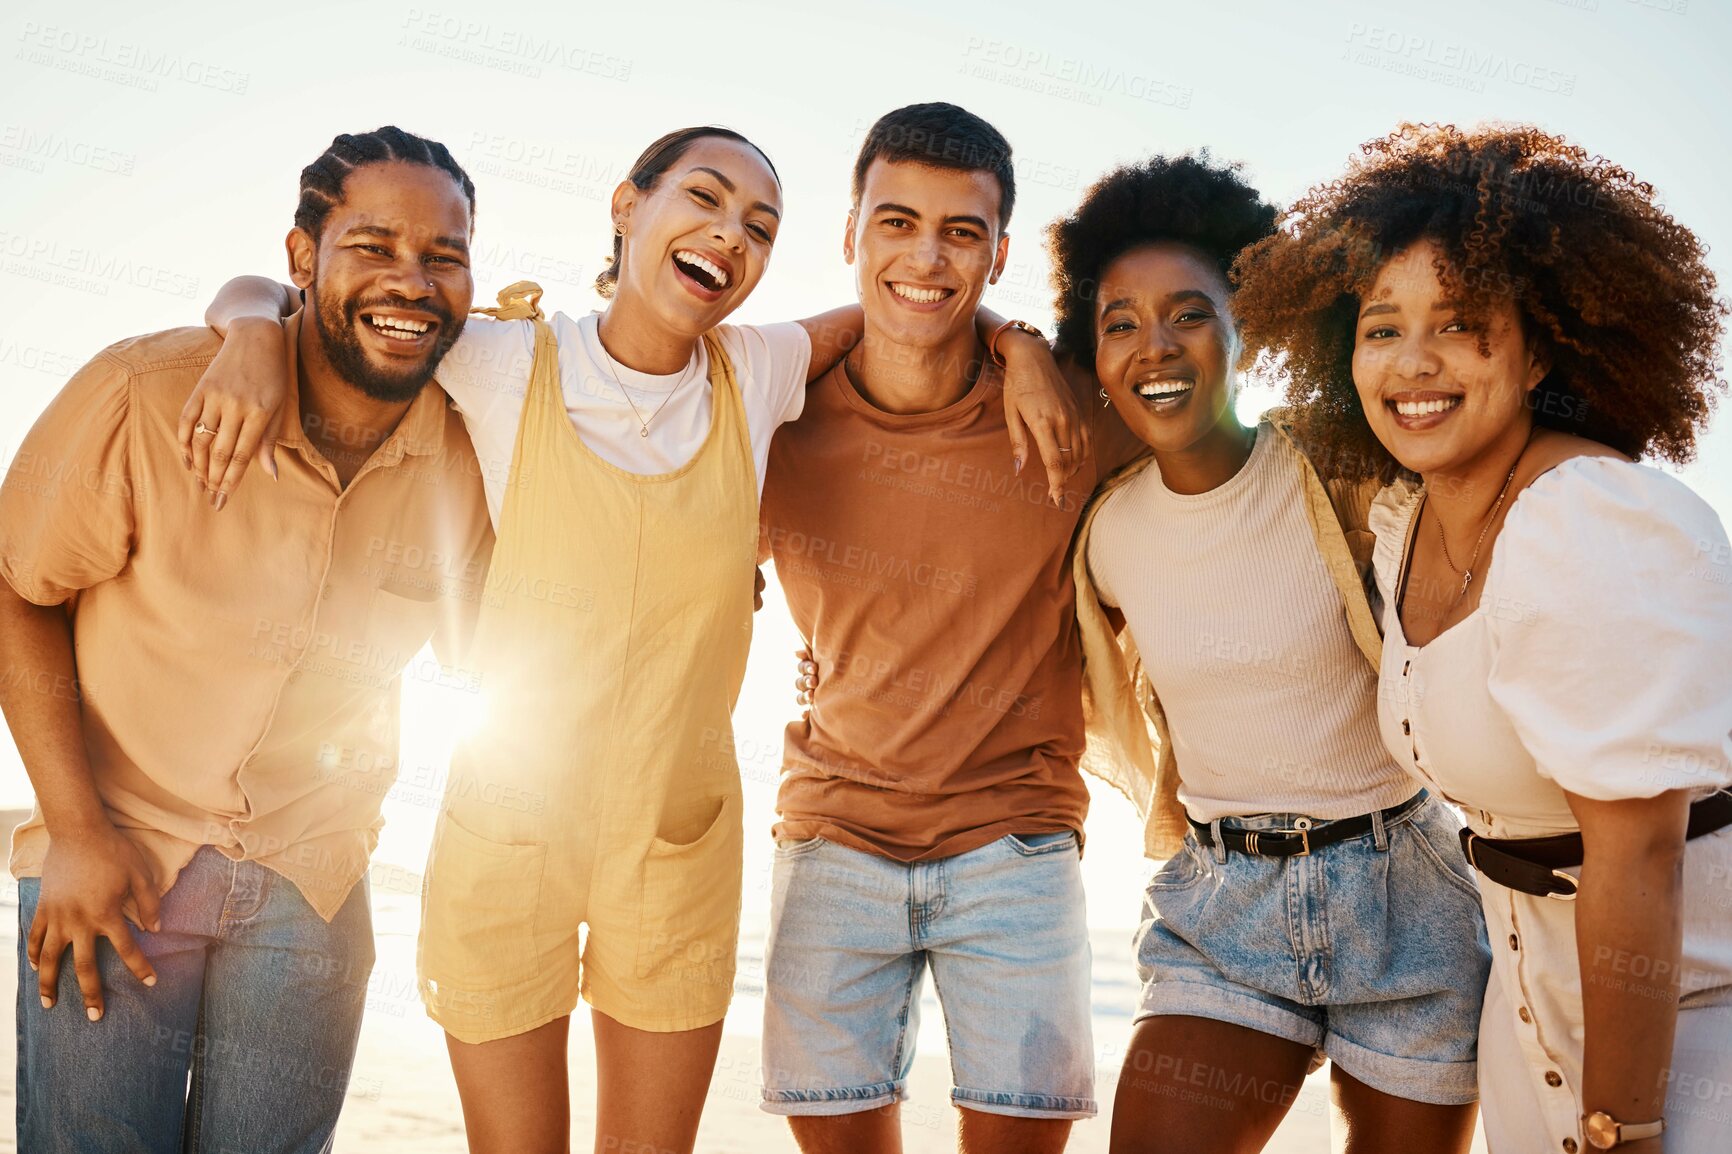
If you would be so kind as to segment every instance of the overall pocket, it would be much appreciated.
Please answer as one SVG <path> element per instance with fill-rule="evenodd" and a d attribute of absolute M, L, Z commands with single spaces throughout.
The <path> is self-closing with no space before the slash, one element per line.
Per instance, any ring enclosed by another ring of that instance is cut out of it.
<path fill-rule="evenodd" d="M 462 826 L 448 811 L 440 816 L 424 882 L 419 960 L 422 980 L 473 993 L 496 991 L 533 978 L 540 970 L 535 930 L 547 855 L 546 842 L 503 843 L 487 839 Z"/>
<path fill-rule="evenodd" d="M 732 974 L 741 907 L 742 861 L 741 796 L 736 790 L 721 798 L 715 819 L 693 842 L 673 843 L 659 837 L 653 838 L 643 859 L 641 920 L 637 954 L 637 975 L 641 978 L 680 972 L 702 980 Z"/>

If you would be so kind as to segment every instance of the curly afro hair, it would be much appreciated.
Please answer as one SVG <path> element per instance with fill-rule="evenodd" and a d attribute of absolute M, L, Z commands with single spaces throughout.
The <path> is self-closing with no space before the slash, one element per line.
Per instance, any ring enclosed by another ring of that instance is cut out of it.
<path fill-rule="evenodd" d="M 1344 478 L 1392 477 L 1401 471 L 1367 425 L 1351 372 L 1358 306 L 1386 261 L 1418 241 L 1438 246 L 1440 280 L 1470 321 L 1482 320 L 1500 298 L 1514 298 L 1527 339 L 1538 342 L 1551 368 L 1529 399 L 1536 425 L 1572 431 L 1636 458 L 1651 456 L 1681 463 L 1690 459 L 1718 392 L 1724 391 L 1718 345 L 1727 311 L 1698 239 L 1657 204 L 1654 189 L 1625 169 L 1534 127 L 1490 126 L 1466 133 L 1452 126 L 1405 124 L 1387 137 L 1365 144 L 1342 177 L 1309 190 L 1286 214 L 1280 231 L 1249 249 L 1239 261 L 1235 310 L 1248 351 L 1283 351 L 1300 432 L 1323 467 Z"/>
<path fill-rule="evenodd" d="M 1217 262 L 1225 279 L 1237 255 L 1248 246 L 1272 234 L 1279 211 L 1243 180 L 1239 164 L 1214 164 L 1206 150 L 1195 156 L 1157 157 L 1109 172 L 1090 188 L 1073 214 L 1049 224 L 1046 241 L 1055 279 L 1056 346 L 1083 364 L 1092 364 L 1095 348 L 1095 299 L 1103 270 L 1126 252 L 1150 243 L 1177 242 L 1191 246 Z"/>

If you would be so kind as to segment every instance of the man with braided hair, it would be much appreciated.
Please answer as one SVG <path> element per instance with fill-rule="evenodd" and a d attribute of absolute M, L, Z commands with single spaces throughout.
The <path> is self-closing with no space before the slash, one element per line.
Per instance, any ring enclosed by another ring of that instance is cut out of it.
<path fill-rule="evenodd" d="M 202 485 L 188 482 L 172 430 L 221 342 L 205 327 L 132 337 L 97 354 L 51 402 L 14 458 L 0 496 L 0 701 L 38 796 L 34 815 L 15 832 L 10 865 L 20 884 L 18 1147 L 33 1153 L 213 1149 L 292 1153 L 328 1150 L 348 1081 L 374 957 L 365 871 L 381 825 L 380 800 L 396 776 L 400 677 L 428 639 L 450 664 L 468 635 L 493 539 L 474 452 L 459 418 L 427 384 L 462 326 L 474 293 L 468 262 L 474 187 L 443 146 L 392 127 L 337 139 L 305 172 L 287 256 L 306 307 L 281 328 L 293 365 L 293 419 L 272 434 L 273 475 L 234 489 L 223 518 Z M 265 430 L 225 429 L 221 412 L 199 412 L 193 438 L 200 455 L 242 460 L 257 451 Z"/>

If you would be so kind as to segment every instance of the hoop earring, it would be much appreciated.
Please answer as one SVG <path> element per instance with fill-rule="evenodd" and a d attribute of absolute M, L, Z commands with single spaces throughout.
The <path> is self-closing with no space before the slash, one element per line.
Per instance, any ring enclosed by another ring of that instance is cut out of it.
<path fill-rule="evenodd" d="M 1103 408 L 1110 406 L 1110 397 L 1104 387 L 1099 390 L 1099 395 L 1101 396 L 1103 403 Z"/>

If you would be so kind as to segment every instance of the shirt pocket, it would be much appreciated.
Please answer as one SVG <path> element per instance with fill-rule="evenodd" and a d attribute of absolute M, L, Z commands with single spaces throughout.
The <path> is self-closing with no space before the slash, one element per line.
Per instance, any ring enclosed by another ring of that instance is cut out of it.
<path fill-rule="evenodd" d="M 379 586 L 372 591 L 364 632 L 369 659 L 378 662 L 387 680 L 411 664 L 436 630 L 441 612 L 441 600 L 435 591 L 417 589 L 411 586 Z"/>
<path fill-rule="evenodd" d="M 725 981 L 731 986 L 741 906 L 742 853 L 741 796 L 737 789 L 719 798 L 717 816 L 695 840 L 677 844 L 658 837 L 652 838 L 642 865 L 642 901 L 636 972 L 640 978 L 681 974 L 696 980 Z"/>

